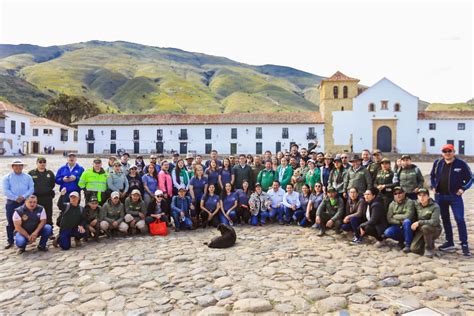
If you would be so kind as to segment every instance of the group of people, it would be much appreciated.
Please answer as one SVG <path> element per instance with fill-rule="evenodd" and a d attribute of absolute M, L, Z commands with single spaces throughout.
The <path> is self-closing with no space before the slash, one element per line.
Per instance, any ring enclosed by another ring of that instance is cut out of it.
<path fill-rule="evenodd" d="M 345 231 L 353 234 L 352 243 L 359 244 L 368 236 L 375 237 L 377 247 L 383 246 L 386 239 L 396 239 L 403 251 L 433 257 L 435 240 L 441 235 L 443 225 L 447 241 L 438 250 L 449 252 L 455 251 L 449 208 L 451 207 L 458 228 L 462 251 L 465 256 L 470 256 L 462 195 L 472 184 L 472 174 L 467 163 L 455 156 L 454 145 L 448 144 L 442 147 L 442 157 L 434 161 L 429 184 L 434 194 L 432 198 L 419 168 L 412 163 L 410 155 L 403 155 L 393 164 L 378 150 L 364 150 L 361 154 L 349 157 L 347 153 L 332 155 L 319 152 L 311 152 L 294 144 L 289 152 L 273 154 L 268 150 L 262 155 L 232 155 L 219 160 L 217 151 L 213 150 L 205 163 L 201 156 L 188 154 L 183 160 L 177 153 L 169 161 L 152 154 L 147 165 L 142 156 L 137 156 L 133 165 L 127 152 L 118 157 L 112 155 L 104 166 L 101 158 L 94 158 L 92 167 L 86 170 L 78 164 L 75 153 L 68 154 L 66 163 L 55 174 L 46 168 L 46 159 L 38 156 L 36 168 L 27 173 L 23 173 L 24 163 L 18 159 L 12 162 L 12 172 L 4 177 L 3 188 L 6 196 L 7 242 L 6 248 L 11 248 L 15 242 L 20 252 L 24 252 L 27 245 L 40 238 L 38 249 L 45 252 L 48 239 L 53 239 L 53 246 L 69 249 L 73 237 L 77 246 L 81 244 L 81 238 L 98 240 L 101 235 L 112 236 L 147 232 L 151 223 L 162 221 L 177 231 L 215 226 L 219 224 L 260 226 L 274 222 L 283 225 L 297 225 L 316 229 L 318 236 L 323 236 L 329 229 L 339 234 Z M 56 220 L 59 231 L 55 236 L 53 230 L 53 200 L 57 184 L 60 194 L 57 205 L 61 212 Z"/>

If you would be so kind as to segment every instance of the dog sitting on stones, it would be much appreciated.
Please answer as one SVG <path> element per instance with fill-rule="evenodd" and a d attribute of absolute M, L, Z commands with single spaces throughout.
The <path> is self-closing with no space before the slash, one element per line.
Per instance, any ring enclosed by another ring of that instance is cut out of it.
<path fill-rule="evenodd" d="M 217 228 L 221 233 L 221 236 L 215 237 L 208 243 L 203 243 L 206 245 L 211 248 L 228 248 L 234 245 L 236 241 L 236 234 L 234 229 L 230 226 L 220 223 Z"/>

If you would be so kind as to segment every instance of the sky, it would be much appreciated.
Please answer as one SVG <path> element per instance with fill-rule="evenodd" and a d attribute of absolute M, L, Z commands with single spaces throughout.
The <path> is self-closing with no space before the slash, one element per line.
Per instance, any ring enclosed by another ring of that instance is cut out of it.
<path fill-rule="evenodd" d="M 471 1 L 405 0 L 352 1 L 332 0 L 311 1 L 307 0 L 227 0 L 214 1 L 164 0 L 118 0 L 50 1 L 0 0 L 0 44 L 30 43 L 43 46 L 58 45 L 95 40 L 113 41 L 120 40 L 161 47 L 171 47 L 225 57 L 241 62 L 255 65 L 272 64 L 288 66 L 319 75 L 328 76 L 339 70 L 349 76 L 360 79 L 361 83 L 370 86 L 385 76 L 424 101 L 450 103 L 467 101 L 474 96 L 473 29 L 473 5 Z"/>

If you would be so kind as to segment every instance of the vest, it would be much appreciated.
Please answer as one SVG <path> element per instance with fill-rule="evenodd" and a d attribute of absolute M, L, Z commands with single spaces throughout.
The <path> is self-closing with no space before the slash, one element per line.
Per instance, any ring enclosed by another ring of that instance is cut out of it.
<path fill-rule="evenodd" d="M 24 205 L 15 210 L 21 218 L 22 222 L 21 226 L 24 229 L 30 234 L 34 232 L 34 231 L 38 226 L 40 222 L 40 217 L 43 210 L 44 209 L 40 206 L 36 206 L 34 210 L 32 211 L 28 210 Z"/>

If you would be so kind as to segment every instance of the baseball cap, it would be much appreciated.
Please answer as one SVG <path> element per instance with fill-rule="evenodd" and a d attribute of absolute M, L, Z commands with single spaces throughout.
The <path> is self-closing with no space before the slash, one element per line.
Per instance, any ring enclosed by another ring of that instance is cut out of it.
<path fill-rule="evenodd" d="M 134 189 L 133 191 L 132 189 L 131 195 L 136 194 L 142 195 L 141 194 L 140 190 L 136 189 Z"/>
<path fill-rule="evenodd" d="M 381 154 L 381 150 L 377 149 L 376 149 L 374 150 L 373 151 L 373 155 L 377 154 Z"/>
<path fill-rule="evenodd" d="M 70 193 L 69 196 L 70 197 L 75 196 L 76 197 L 80 197 L 79 193 L 75 191 L 74 191 Z"/>
<path fill-rule="evenodd" d="M 397 186 L 393 188 L 393 192 L 399 191 L 404 192 L 405 192 L 402 187 L 398 186 Z"/>
<path fill-rule="evenodd" d="M 389 159 L 385 157 L 385 159 L 384 157 L 381 161 L 381 163 L 390 163 L 391 162 L 390 159 Z"/>
<path fill-rule="evenodd" d="M 116 191 L 115 191 L 111 193 L 111 198 L 119 197 L 120 195 L 120 193 Z"/>
<path fill-rule="evenodd" d="M 98 200 L 96 196 L 92 196 L 89 200 L 89 203 L 96 202 L 98 202 Z"/>
<path fill-rule="evenodd" d="M 138 167 L 134 164 L 130 165 L 129 169 L 137 168 Z"/>
<path fill-rule="evenodd" d="M 36 160 L 36 162 L 38 162 L 42 161 L 46 162 L 46 158 L 42 156 L 38 156 Z"/>
<path fill-rule="evenodd" d="M 76 157 L 76 154 L 72 152 L 70 152 L 70 154 L 69 152 L 67 156 L 69 157 L 73 156 Z"/>
<path fill-rule="evenodd" d="M 94 157 L 93 163 L 102 163 L 102 161 L 100 157 L 96 157 L 95 159 Z"/>
<path fill-rule="evenodd" d="M 156 190 L 154 194 L 155 196 L 162 195 L 163 195 L 163 191 L 159 190 Z"/>
<path fill-rule="evenodd" d="M 401 159 L 403 160 L 406 159 L 410 159 L 411 161 L 411 156 L 407 154 L 403 154 L 405 155 L 402 155 Z"/>
<path fill-rule="evenodd" d="M 261 187 L 261 184 L 257 182 L 255 185 L 255 187 Z"/>
<path fill-rule="evenodd" d="M 449 150 L 453 151 L 455 150 L 454 145 L 450 144 L 446 144 L 444 145 L 443 145 L 441 149 L 442 151 Z"/>
<path fill-rule="evenodd" d="M 428 194 L 429 196 L 429 191 L 425 188 L 420 188 L 417 193 L 417 195 L 424 194 Z"/>
<path fill-rule="evenodd" d="M 336 192 L 336 189 L 333 187 L 328 187 L 327 192 Z"/>

